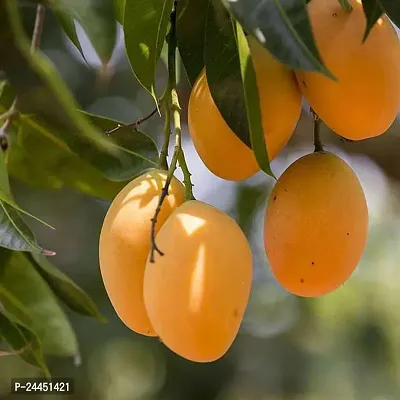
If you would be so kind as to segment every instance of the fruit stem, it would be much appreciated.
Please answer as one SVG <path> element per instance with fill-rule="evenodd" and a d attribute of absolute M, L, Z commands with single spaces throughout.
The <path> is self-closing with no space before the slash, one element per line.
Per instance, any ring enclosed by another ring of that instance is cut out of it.
<path fill-rule="evenodd" d="M 320 125 L 321 121 L 317 114 L 313 111 L 315 110 L 310 109 L 311 113 L 313 117 L 313 127 L 314 145 L 315 149 L 314 152 L 320 152 L 324 151 L 323 144 L 320 137 Z"/>
<path fill-rule="evenodd" d="M 176 72 L 176 51 L 177 47 L 176 30 L 176 9 L 177 1 L 175 0 L 173 10 L 171 14 L 171 23 L 169 32 L 167 36 L 168 50 L 168 82 L 166 90 L 162 97 L 164 106 L 166 111 L 166 119 L 170 119 L 170 112 L 172 111 L 175 135 L 175 142 L 174 149 L 165 184 L 161 192 L 158 204 L 154 216 L 151 221 L 151 247 L 149 261 L 154 264 L 154 253 L 156 252 L 161 256 L 165 254 L 157 247 L 155 240 L 156 227 L 158 216 L 161 210 L 162 205 L 165 199 L 168 194 L 168 190 L 179 160 L 179 164 L 184 174 L 184 181 L 186 189 L 186 195 L 187 199 L 193 199 L 192 187 L 189 170 L 186 164 L 183 151 L 181 145 L 181 137 L 182 133 L 181 126 L 181 108 L 179 103 L 179 99 L 177 91 Z M 169 143 L 170 127 L 170 121 L 168 121 L 168 127 L 166 122 L 164 131 L 165 135 L 165 142 L 163 148 L 164 151 L 163 158 L 167 151 Z"/>
<path fill-rule="evenodd" d="M 354 9 L 353 8 L 349 2 L 348 0 L 338 0 L 341 6 L 345 12 L 350 12 Z"/>
<path fill-rule="evenodd" d="M 163 130 L 164 136 L 164 141 L 160 155 L 159 160 L 159 167 L 162 169 L 168 170 L 168 163 L 167 159 L 171 133 L 171 125 L 170 127 L 171 122 L 170 101 L 170 83 L 168 82 L 167 86 L 164 93 L 161 98 L 161 101 L 164 113 L 164 126 Z"/>

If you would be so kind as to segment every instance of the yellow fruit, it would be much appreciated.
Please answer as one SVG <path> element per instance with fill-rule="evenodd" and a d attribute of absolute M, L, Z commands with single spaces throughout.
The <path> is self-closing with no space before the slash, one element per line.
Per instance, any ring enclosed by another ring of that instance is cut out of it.
<path fill-rule="evenodd" d="M 317 45 L 323 60 L 327 66 L 336 77 L 337 82 L 318 73 L 302 71 L 295 72 L 302 91 L 311 106 L 328 127 L 341 136 L 353 140 L 359 140 L 377 136 L 385 132 L 395 120 L 400 104 L 400 43 L 394 28 L 386 16 L 382 16 L 372 30 L 366 42 L 362 43 L 366 22 L 361 1 L 349 0 L 354 10 L 350 13 L 343 10 L 337 0 L 312 0 L 308 5 L 308 10 Z"/>
<path fill-rule="evenodd" d="M 101 273 L 105 287 L 111 302 L 120 319 L 133 331 L 148 336 L 156 336 L 149 320 L 144 306 L 143 295 L 143 279 L 145 266 L 150 249 L 150 241 L 151 221 L 158 203 L 160 194 L 166 180 L 166 171 L 155 169 L 140 176 L 129 183 L 116 197 L 112 203 L 106 215 L 100 235 L 99 254 Z M 169 190 L 169 194 L 163 203 L 156 227 L 157 232 L 176 207 L 183 203 L 185 194 L 184 187 L 177 179 L 173 178 Z"/>
<path fill-rule="evenodd" d="M 164 344 L 177 354 L 192 361 L 201 362 L 210 362 L 222 357 L 229 348 L 237 335 L 248 302 L 252 279 L 252 256 L 246 237 L 233 219 L 215 208 L 202 202 L 193 200 L 185 203 L 176 209 L 161 229 L 156 238 L 157 244 L 166 255 L 156 258 L 155 264 L 147 263 L 144 280 L 144 298 L 147 311 L 153 327 Z"/>
<path fill-rule="evenodd" d="M 351 168 L 340 158 L 330 152 L 322 152 L 307 155 L 299 159 L 290 166 L 278 180 L 270 196 L 266 212 L 264 237 L 267 256 L 273 273 L 277 280 L 287 291 L 300 296 L 311 297 L 323 295 L 336 289 L 348 279 L 355 269 L 364 251 L 368 230 L 368 212 L 365 195 L 357 177 Z"/>
<path fill-rule="evenodd" d="M 234 133 L 226 123 L 213 101 L 207 81 L 205 70 L 203 70 L 196 82 L 191 93 L 189 102 L 188 119 L 189 130 L 195 147 L 200 157 L 209 170 L 219 177 L 230 181 L 240 181 L 250 177 L 259 170 L 253 151 L 246 146 Z M 253 60 L 259 92 L 263 126 L 270 160 L 274 159 L 287 143 L 295 129 L 301 112 L 302 97 L 293 72 L 275 59 L 254 39 L 250 37 L 249 44 Z M 236 88 L 232 88 L 233 93 Z"/>

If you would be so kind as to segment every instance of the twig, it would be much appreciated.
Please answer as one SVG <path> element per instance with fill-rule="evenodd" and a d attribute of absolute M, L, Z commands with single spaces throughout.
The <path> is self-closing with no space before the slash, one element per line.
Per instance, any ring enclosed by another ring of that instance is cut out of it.
<path fill-rule="evenodd" d="M 320 136 L 320 119 L 313 109 L 311 107 L 310 109 L 311 113 L 313 117 L 313 127 L 314 145 L 315 149 L 314 152 L 320 152 L 324 151 L 322 142 Z"/>
<path fill-rule="evenodd" d="M 187 166 L 184 153 L 182 149 L 181 150 L 178 157 L 178 159 L 179 165 L 183 173 L 184 178 L 183 181 L 186 190 L 186 194 L 185 196 L 186 200 L 193 200 L 195 199 L 192 188 L 194 186 L 191 181 L 191 174 Z"/>
<path fill-rule="evenodd" d="M 40 3 L 37 7 L 36 16 L 33 34 L 32 36 L 31 47 L 31 52 L 35 51 L 39 48 L 42 34 L 43 30 L 45 14 L 46 10 L 45 6 L 41 4 Z"/>
<path fill-rule="evenodd" d="M 139 118 L 135 121 L 131 123 L 127 124 L 119 124 L 115 127 L 105 132 L 108 135 L 110 135 L 122 128 L 126 128 L 126 127 L 135 129 L 141 124 L 149 119 L 154 115 L 157 113 L 158 109 L 157 106 L 151 113 L 144 117 Z"/>
<path fill-rule="evenodd" d="M 169 187 L 175 171 L 177 167 L 178 159 L 183 160 L 182 165 L 186 166 L 181 146 L 181 133 L 182 135 L 180 115 L 181 111 L 177 92 L 176 73 L 176 50 L 177 46 L 176 35 L 176 6 L 177 2 L 175 0 L 173 10 L 171 14 L 171 23 L 170 30 L 167 37 L 168 45 L 168 73 L 169 79 L 167 87 L 170 95 L 175 134 L 175 143 L 174 150 L 166 181 L 161 193 L 157 207 L 154 216 L 151 221 L 151 239 L 150 262 L 154 264 L 154 253 L 156 252 L 163 257 L 164 254 L 158 247 L 155 240 L 156 227 L 158 216 L 161 210 L 162 205 L 168 193 Z M 191 191 L 190 175 L 189 173 L 187 176 L 189 185 Z"/>
<path fill-rule="evenodd" d="M 159 162 L 159 167 L 163 169 L 168 170 L 168 160 L 167 162 L 168 155 L 168 151 L 170 142 L 171 130 L 171 121 L 170 98 L 170 93 L 171 91 L 169 82 L 168 82 L 165 93 L 162 97 L 162 103 L 164 111 L 164 118 L 165 118 L 163 131 L 164 135 L 164 142 L 160 153 Z"/>

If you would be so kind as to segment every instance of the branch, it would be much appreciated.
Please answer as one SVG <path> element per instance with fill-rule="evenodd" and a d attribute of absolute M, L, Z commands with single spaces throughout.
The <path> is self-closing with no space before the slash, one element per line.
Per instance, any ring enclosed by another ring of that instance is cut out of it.
<path fill-rule="evenodd" d="M 126 128 L 127 127 L 135 129 L 144 122 L 148 120 L 154 115 L 157 113 L 158 109 L 157 106 L 151 113 L 144 117 L 139 118 L 135 121 L 131 123 L 127 124 L 119 124 L 114 128 L 105 132 L 106 135 L 110 135 L 122 128 Z"/>
<path fill-rule="evenodd" d="M 39 48 L 42 34 L 43 30 L 45 14 L 46 10 L 44 5 L 40 4 L 37 7 L 36 16 L 33 34 L 32 36 L 31 47 L 31 52 L 33 53 Z"/>
<path fill-rule="evenodd" d="M 310 108 L 310 111 L 313 117 L 313 122 L 314 120 L 313 127 L 314 145 L 315 149 L 314 152 L 320 152 L 324 151 L 322 142 L 320 136 L 320 123 L 321 121 L 317 114 L 316 114 L 312 108 Z"/>
<path fill-rule="evenodd" d="M 181 146 L 181 137 L 182 133 L 180 116 L 181 110 L 179 102 L 179 98 L 177 93 L 176 72 L 176 50 L 177 46 L 176 31 L 176 9 L 177 1 L 175 1 L 173 10 L 171 14 L 171 23 L 170 30 L 167 37 L 168 45 L 168 74 L 169 78 L 167 88 L 166 98 L 170 97 L 174 125 L 175 137 L 175 142 L 174 151 L 168 172 L 166 181 L 161 193 L 157 207 L 154 216 L 151 221 L 151 239 L 150 262 L 154 264 L 154 253 L 156 252 L 161 256 L 165 254 L 157 247 L 155 239 L 157 219 L 164 201 L 168 193 L 169 187 L 175 171 L 177 167 L 178 159 L 182 162 L 183 168 L 188 172 Z M 190 188 L 191 198 L 193 198 L 191 191 L 190 172 L 185 178 L 189 183 L 186 189 Z"/>

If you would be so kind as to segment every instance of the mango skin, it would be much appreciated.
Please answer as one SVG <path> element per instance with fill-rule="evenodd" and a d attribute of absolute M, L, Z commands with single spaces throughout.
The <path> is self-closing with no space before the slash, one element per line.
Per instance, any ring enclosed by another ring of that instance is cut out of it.
<path fill-rule="evenodd" d="M 306 155 L 291 164 L 278 180 L 270 196 L 266 210 L 264 237 L 266 253 L 274 276 L 281 286 L 291 293 L 303 297 L 316 297 L 332 292 L 348 280 L 358 265 L 365 248 L 369 225 L 367 204 L 364 192 L 357 176 L 346 162 L 331 152 L 320 152 Z"/>
<path fill-rule="evenodd" d="M 117 314 L 124 324 L 135 332 L 147 336 L 157 336 L 148 318 L 143 299 L 143 280 L 146 263 L 150 248 L 151 221 L 158 203 L 161 191 L 165 184 L 167 175 L 166 171 L 155 169 L 140 176 L 130 182 L 121 190 L 112 203 L 105 217 L 100 235 L 99 250 L 100 272 L 109 298 Z M 165 199 L 158 217 L 156 228 L 156 233 L 176 207 L 183 203 L 185 198 L 184 186 L 174 177 L 169 188 L 169 194 Z"/>
<path fill-rule="evenodd" d="M 324 63 L 336 77 L 337 81 L 316 72 L 296 71 L 297 80 L 304 96 L 310 105 L 327 126 L 337 134 L 351 140 L 363 140 L 381 135 L 393 124 L 400 106 L 400 42 L 393 26 L 387 16 L 383 15 L 372 29 L 366 41 L 362 43 L 366 25 L 366 20 L 361 2 L 353 0 L 348 0 L 353 8 L 350 13 L 343 10 L 337 0 L 311 0 L 307 7 L 316 42 Z"/>
<path fill-rule="evenodd" d="M 205 69 L 203 69 L 192 89 L 189 101 L 188 116 L 188 125 L 190 134 L 197 152 L 205 165 L 213 174 L 223 179 L 233 181 L 241 181 L 250 177 L 260 170 L 253 151 L 244 144 L 229 127 L 220 113 L 212 97 L 207 81 Z M 253 37 L 248 39 L 258 86 L 264 134 L 270 161 L 274 159 L 285 146 L 294 132 L 301 113 L 302 101 L 302 95 L 295 78 L 294 72 L 278 61 L 260 44 Z"/>
<path fill-rule="evenodd" d="M 249 298 L 252 280 L 252 255 L 246 237 L 234 220 L 217 209 L 200 201 L 189 201 L 178 207 L 163 226 L 157 236 L 157 243 L 166 254 L 162 257 L 157 257 L 155 264 L 147 263 L 144 280 L 144 297 L 146 309 L 155 330 L 164 344 L 170 349 L 182 357 L 195 362 L 211 362 L 220 358 L 228 351 L 238 332 Z"/>

